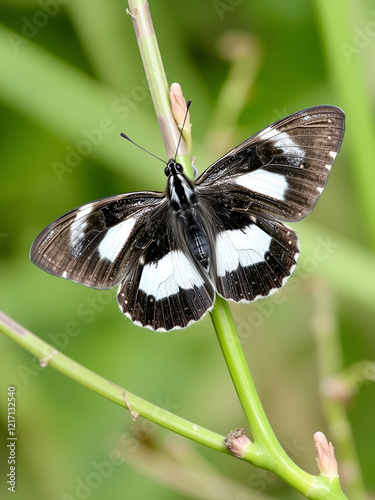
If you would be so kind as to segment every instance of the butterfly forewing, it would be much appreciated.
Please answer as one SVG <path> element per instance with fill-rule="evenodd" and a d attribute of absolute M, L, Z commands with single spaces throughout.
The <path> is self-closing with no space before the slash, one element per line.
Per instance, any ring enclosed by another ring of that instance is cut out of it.
<path fill-rule="evenodd" d="M 55 221 L 42 231 L 33 243 L 30 253 L 31 260 L 45 271 L 94 288 L 111 288 L 121 281 L 134 254 L 144 249 L 149 243 L 158 228 L 157 223 L 151 223 L 152 216 L 163 211 L 167 210 L 168 205 L 164 196 L 160 193 L 140 192 L 107 198 L 84 205 L 66 214 Z"/>
<path fill-rule="evenodd" d="M 219 195 L 223 203 L 240 210 L 276 220 L 294 222 L 306 216 L 313 208 L 324 188 L 333 162 L 340 148 L 344 132 L 344 113 L 338 108 L 331 106 L 317 106 L 296 113 L 270 126 L 248 139 L 212 165 L 197 179 L 197 190 L 204 192 L 209 189 Z"/>

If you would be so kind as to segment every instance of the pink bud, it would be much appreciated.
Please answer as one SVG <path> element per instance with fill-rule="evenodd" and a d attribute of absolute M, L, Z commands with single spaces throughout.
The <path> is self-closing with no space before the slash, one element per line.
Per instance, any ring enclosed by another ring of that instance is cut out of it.
<path fill-rule="evenodd" d="M 317 461 L 319 469 L 322 475 L 329 477 L 338 477 L 338 466 L 337 461 L 335 457 L 334 448 L 331 442 L 328 442 L 325 436 L 322 432 L 316 432 L 314 435 L 315 446 L 317 453 Z"/>
<path fill-rule="evenodd" d="M 177 83 L 173 83 L 170 88 L 169 96 L 171 101 L 172 113 L 178 126 L 181 128 L 186 114 L 187 108 L 185 99 L 182 92 L 181 86 Z M 188 113 L 184 128 L 188 130 L 190 127 L 190 118 Z"/>
<path fill-rule="evenodd" d="M 245 434 L 244 430 L 238 427 L 237 429 L 230 431 L 224 441 L 225 447 L 234 455 L 240 458 L 243 457 L 248 446 L 252 443 L 248 437 Z"/>

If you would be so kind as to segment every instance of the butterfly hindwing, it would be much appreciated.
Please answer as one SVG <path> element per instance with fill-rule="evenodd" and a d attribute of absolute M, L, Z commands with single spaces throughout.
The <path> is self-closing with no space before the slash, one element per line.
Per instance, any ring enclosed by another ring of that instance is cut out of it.
<path fill-rule="evenodd" d="M 215 293 L 213 285 L 206 271 L 193 259 L 184 239 L 179 226 L 173 218 L 166 217 L 166 221 L 163 221 L 156 237 L 129 270 L 118 290 L 117 299 L 122 312 L 135 323 L 155 330 L 164 331 L 174 328 L 184 328 L 191 322 L 199 320 L 213 305 Z"/>
<path fill-rule="evenodd" d="M 247 302 L 255 300 L 260 297 L 264 297 L 281 288 L 294 269 L 299 253 L 298 239 L 294 231 L 281 223 L 254 218 L 254 222 L 250 219 L 242 228 L 218 233 L 216 240 L 216 261 L 214 280 L 217 291 L 223 297 L 237 302 L 242 301 Z"/>
<path fill-rule="evenodd" d="M 203 217 L 210 223 L 208 232 L 211 246 L 213 250 L 210 272 L 216 290 L 222 297 L 238 302 L 242 301 L 249 302 L 268 295 L 282 286 L 293 271 L 299 254 L 299 247 L 297 235 L 292 229 L 277 221 L 268 220 L 241 211 L 231 210 L 210 199 L 210 203 L 202 200 Z"/>
<path fill-rule="evenodd" d="M 223 204 L 266 218 L 287 222 L 297 221 L 306 216 L 313 208 L 324 188 L 333 162 L 340 148 L 344 132 L 344 114 L 340 109 L 333 106 L 316 106 L 296 113 L 270 126 L 243 142 L 212 165 L 197 179 L 197 191 L 204 193 L 210 192 L 218 197 Z"/>

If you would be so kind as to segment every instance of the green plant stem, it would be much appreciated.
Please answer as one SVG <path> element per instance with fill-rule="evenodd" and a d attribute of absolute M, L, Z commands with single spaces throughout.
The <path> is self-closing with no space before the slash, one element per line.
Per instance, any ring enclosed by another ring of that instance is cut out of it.
<path fill-rule="evenodd" d="M 214 309 L 211 313 L 211 318 L 227 365 L 234 385 L 250 428 L 255 441 L 267 443 L 270 437 L 274 443 L 276 438 L 268 421 L 255 388 L 240 342 L 229 306 L 228 302 L 217 295 Z"/>
<path fill-rule="evenodd" d="M 140 52 L 155 108 L 156 113 L 165 146 L 166 150 L 167 158 L 174 158 L 176 153 L 178 143 L 180 136 L 180 132 L 172 114 L 169 96 L 169 88 L 150 13 L 148 3 L 143 0 L 129 0 L 128 2 Z M 182 138 L 179 147 L 179 153 L 176 157 L 177 161 L 183 165 L 185 171 L 189 176 L 193 175 L 187 146 Z"/>
<path fill-rule="evenodd" d="M 237 393 L 255 441 L 246 451 L 244 458 L 256 466 L 270 470 L 296 489 L 309 498 L 321 499 L 326 498 L 346 498 L 342 493 L 340 488 L 336 486 L 338 496 L 332 496 L 331 486 L 327 487 L 326 480 L 323 476 L 313 476 L 300 469 L 288 456 L 278 441 L 265 414 L 250 373 L 228 304 L 225 300 L 218 296 L 211 316 L 221 348 Z"/>
<path fill-rule="evenodd" d="M 224 453 L 229 453 L 223 443 L 225 437 L 195 424 L 139 397 L 98 375 L 57 350 L 53 347 L 0 311 L 0 330 L 11 339 L 38 358 L 42 366 L 48 365 L 86 387 L 114 402 L 168 429 L 211 448 Z"/>

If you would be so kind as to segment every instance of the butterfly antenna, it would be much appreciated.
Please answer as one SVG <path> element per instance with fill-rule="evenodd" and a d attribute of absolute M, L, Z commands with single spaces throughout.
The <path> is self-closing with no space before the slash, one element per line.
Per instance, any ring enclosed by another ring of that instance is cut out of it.
<path fill-rule="evenodd" d="M 165 164 L 167 164 L 167 162 L 156 155 L 152 153 L 135 142 L 128 137 L 125 133 L 121 133 L 120 136 L 126 139 L 130 142 L 150 155 L 161 161 Z"/>
<path fill-rule="evenodd" d="M 176 150 L 175 157 L 174 157 L 176 160 L 177 154 L 182 137 L 183 131 L 188 114 L 191 103 L 191 99 L 190 98 L 187 102 L 186 107 L 186 111 L 182 126 L 180 132 L 180 134 Z"/>

